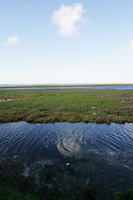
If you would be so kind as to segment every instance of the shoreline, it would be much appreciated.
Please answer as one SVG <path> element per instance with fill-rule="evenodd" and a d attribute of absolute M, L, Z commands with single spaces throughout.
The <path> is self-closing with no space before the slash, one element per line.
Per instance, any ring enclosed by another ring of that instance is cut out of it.
<path fill-rule="evenodd" d="M 70 120 L 66 121 L 53 121 L 49 120 L 51 121 L 38 122 L 38 120 L 33 122 L 29 121 L 21 120 L 17 121 L 7 121 L 3 122 L 3 121 L 1 122 L 0 120 L 0 125 L 2 124 L 15 123 L 19 123 L 24 122 L 32 125 L 36 125 L 39 124 L 37 125 L 41 124 L 39 125 L 45 124 L 43 125 L 48 124 L 63 123 L 77 124 L 78 123 L 93 124 L 101 125 L 102 124 L 109 125 L 113 124 L 112 123 L 121 125 L 128 124 L 133 124 L 133 120 L 129 121 L 123 121 L 119 122 L 115 121 L 106 122 L 106 121 L 101 122 L 95 121 L 68 121 Z"/>
<path fill-rule="evenodd" d="M 21 88 L 26 87 L 30 88 L 35 87 L 83 87 L 87 86 L 85 87 L 90 86 L 116 86 L 133 85 L 133 83 L 111 83 L 105 84 L 103 83 L 99 84 L 101 83 L 97 84 L 98 83 L 94 84 L 86 84 L 82 83 L 84 84 L 0 84 L 0 88 Z"/>

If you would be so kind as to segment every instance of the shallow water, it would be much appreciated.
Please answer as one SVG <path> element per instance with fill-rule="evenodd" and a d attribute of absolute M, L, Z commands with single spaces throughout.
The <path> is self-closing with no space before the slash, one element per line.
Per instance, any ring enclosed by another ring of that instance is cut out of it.
<path fill-rule="evenodd" d="M 33 154 L 34 156 L 41 155 L 42 157 L 49 154 L 52 150 L 54 156 L 54 151 L 57 155 L 68 156 L 68 157 L 75 156 L 81 156 L 91 151 L 102 154 L 106 154 L 114 156 L 119 153 L 133 153 L 133 123 L 119 124 L 113 123 L 109 125 L 105 124 L 85 123 L 65 123 L 43 124 L 31 124 L 24 122 L 19 122 L 15 123 L 6 123 L 0 124 L 0 156 L 30 156 Z"/>
<path fill-rule="evenodd" d="M 11 181 L 13 177 L 12 175 L 14 169 L 14 176 L 18 176 L 20 181 L 23 176 L 29 179 L 33 177 L 38 188 L 44 187 L 44 185 L 51 188 L 55 186 L 65 193 L 64 190 L 69 193 L 71 193 L 72 188 L 89 188 L 90 192 L 94 191 L 95 197 L 91 199 L 102 200 L 112 199 L 113 195 L 119 191 L 124 190 L 133 186 L 133 123 L 120 124 L 112 123 L 109 125 L 105 124 L 85 123 L 65 123 L 43 124 L 30 124 L 26 122 L 19 122 L 15 123 L 6 123 L 0 124 L 0 170 L 0 178 L 4 174 L 8 173 L 8 178 L 11 172 Z M 47 177 L 47 172 L 52 178 L 47 182 L 44 181 L 44 177 Z M 20 171 L 20 175 L 17 175 L 18 171 Z"/>
<path fill-rule="evenodd" d="M 4 88 L 0 87 L 0 90 L 32 90 L 30 89 L 37 90 L 52 89 L 109 89 L 124 90 L 128 90 L 133 89 L 133 83 L 131 86 L 131 84 L 129 85 L 107 85 L 97 86 L 91 85 L 93 86 L 89 85 L 91 86 L 54 86 L 38 87 L 18 87 L 10 88 L 12 87 L 6 88 Z"/>
<path fill-rule="evenodd" d="M 14 99 L 0 99 L 0 102 L 10 101 Z"/>

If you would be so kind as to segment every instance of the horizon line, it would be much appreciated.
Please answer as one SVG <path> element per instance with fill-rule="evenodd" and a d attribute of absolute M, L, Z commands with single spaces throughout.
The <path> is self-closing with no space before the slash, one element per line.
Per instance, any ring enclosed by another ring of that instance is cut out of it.
<path fill-rule="evenodd" d="M 46 87 L 55 86 L 103 86 L 106 85 L 104 86 L 108 85 L 107 86 L 111 85 L 109 86 L 114 85 L 133 85 L 133 83 L 62 83 L 58 84 L 54 83 L 53 84 L 49 83 L 46 83 L 42 84 L 44 83 L 32 84 L 27 84 L 24 83 L 20 84 L 0 84 L 0 87 L 17 87 L 21 86 L 20 87 L 24 86 L 27 87 L 37 87 L 41 86 L 42 88 L 42 86 Z"/>

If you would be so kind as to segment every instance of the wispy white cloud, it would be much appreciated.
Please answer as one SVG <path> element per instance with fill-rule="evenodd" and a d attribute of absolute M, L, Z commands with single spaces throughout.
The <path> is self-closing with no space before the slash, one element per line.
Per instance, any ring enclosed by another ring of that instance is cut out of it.
<path fill-rule="evenodd" d="M 133 39 L 131 42 L 130 40 L 129 46 L 127 48 L 119 50 L 119 54 L 127 54 L 133 52 Z"/>
<path fill-rule="evenodd" d="M 133 51 L 133 39 L 130 43 L 130 50 Z"/>
<path fill-rule="evenodd" d="M 83 15 L 84 11 L 83 6 L 81 3 L 75 3 L 71 6 L 61 5 L 59 10 L 54 11 L 52 17 L 52 22 L 59 27 L 59 35 L 66 36 L 72 36 L 79 35 L 79 32 L 80 26 L 76 24 L 79 22 L 83 22 Z"/>
<path fill-rule="evenodd" d="M 18 36 L 10 36 L 9 38 L 8 36 L 6 43 L 5 41 L 5 46 L 9 46 L 18 44 L 22 41 L 21 40 Z"/>

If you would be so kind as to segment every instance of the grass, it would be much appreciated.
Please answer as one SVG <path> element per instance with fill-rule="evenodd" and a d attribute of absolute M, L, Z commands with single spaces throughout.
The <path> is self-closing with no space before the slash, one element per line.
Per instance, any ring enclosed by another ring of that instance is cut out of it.
<path fill-rule="evenodd" d="M 0 200 L 39 200 L 43 198 L 38 197 L 34 195 L 28 194 L 24 194 L 18 191 L 16 191 L 13 189 L 11 189 L 7 187 L 0 186 Z M 129 189 L 117 195 L 116 196 L 114 200 L 133 200 L 133 189 Z M 74 198 L 71 199 L 71 197 L 66 198 L 64 197 L 58 197 L 60 196 L 59 194 L 57 198 L 57 196 L 54 197 L 53 195 L 52 199 L 48 197 L 49 198 L 45 198 L 45 197 L 42 199 L 60 200 L 71 200 Z M 88 194 L 83 191 L 82 192 L 82 197 L 79 197 L 83 200 L 90 199 L 90 200 L 94 200 L 95 198 L 95 197 L 93 198 L 89 196 L 88 195 Z M 43 194 L 44 193 L 46 192 L 44 188 Z"/>
<path fill-rule="evenodd" d="M 6 90 L 0 91 L 0 99 L 6 99 L 10 98 L 15 100 L 4 102 L 0 102 L 0 122 L 11 122 L 22 121 L 22 120 L 33 123 L 63 122 L 86 122 L 107 123 L 116 122 L 118 123 L 133 122 L 133 90 L 107 90 L 85 89 L 70 89 L 68 90 Z"/>
<path fill-rule="evenodd" d="M 12 190 L 6 187 L 0 186 L 0 200 L 38 200 L 40 199 L 36 197 L 32 195 L 27 194 L 29 195 L 25 195 L 17 191 Z"/>
<path fill-rule="evenodd" d="M 72 200 L 76 198 L 70 196 L 73 194 L 69 194 L 68 196 L 70 197 L 65 197 L 60 195 L 60 194 L 55 191 L 49 191 L 44 188 L 43 189 L 42 194 L 43 194 L 42 198 L 39 194 L 38 197 L 34 195 L 28 194 L 24 194 L 18 191 L 16 191 L 13 189 L 11 189 L 7 187 L 0 186 L 0 200 Z M 93 198 L 86 193 L 84 193 L 80 198 L 80 200 L 87 200 L 85 199 L 91 200 L 95 200 L 95 198 Z M 45 193 L 49 193 L 50 194 L 45 194 Z"/>
<path fill-rule="evenodd" d="M 132 188 L 130 189 L 129 189 L 121 193 L 116 196 L 116 200 L 133 200 L 133 188 Z"/>

